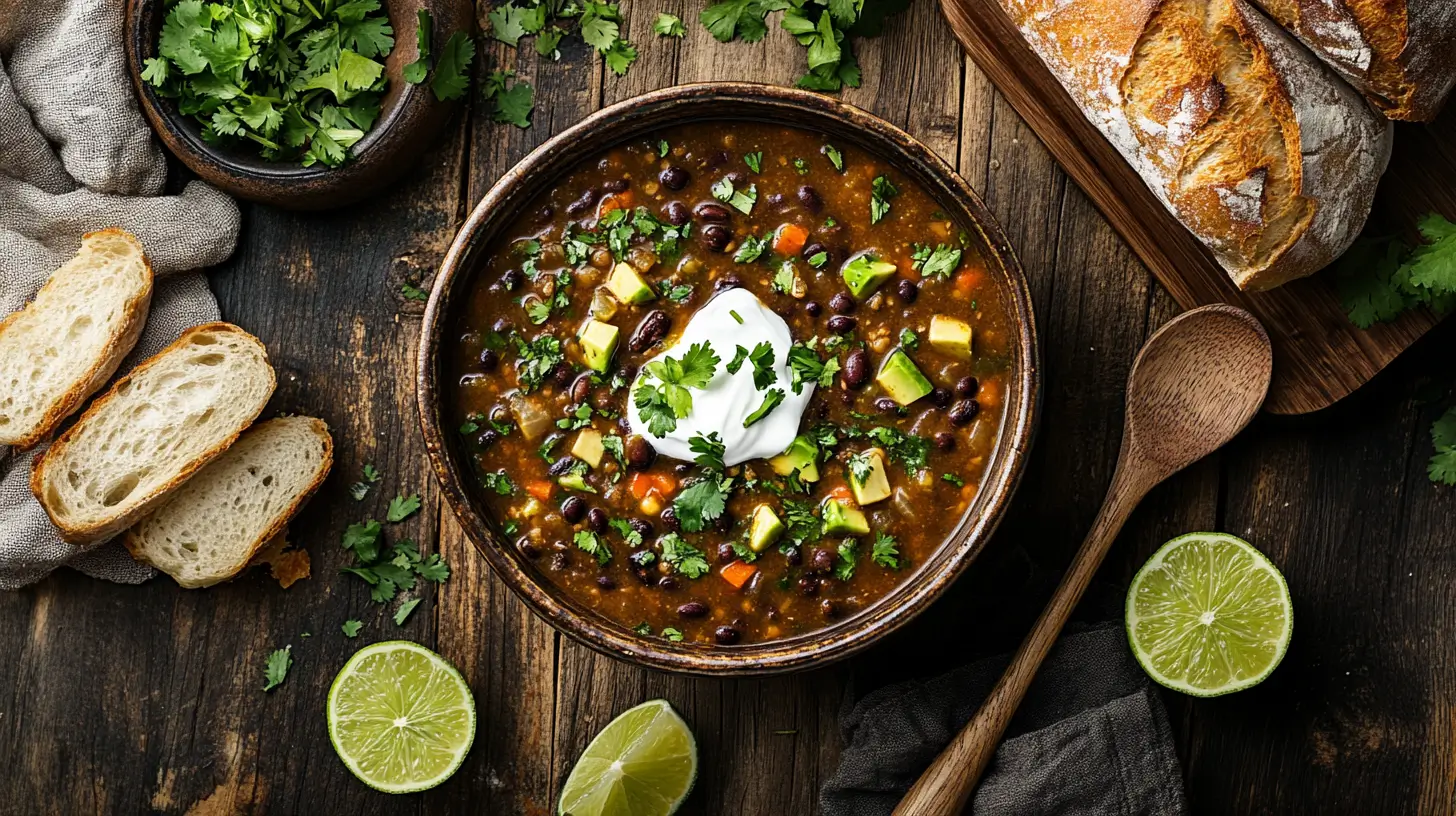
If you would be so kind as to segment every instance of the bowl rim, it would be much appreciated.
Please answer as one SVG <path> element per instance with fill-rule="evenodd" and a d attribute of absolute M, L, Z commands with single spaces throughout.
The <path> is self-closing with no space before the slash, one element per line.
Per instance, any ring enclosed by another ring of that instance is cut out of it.
<path fill-rule="evenodd" d="M 461 225 L 438 271 L 424 314 L 416 360 L 416 398 L 426 449 L 446 500 L 477 551 L 511 590 L 557 629 L 601 653 L 655 669 L 712 676 L 764 675 L 816 667 L 854 655 L 913 619 L 945 591 L 976 558 L 1003 517 L 1024 469 L 1039 412 L 1041 359 L 1029 287 L 1019 262 L 997 222 L 971 187 L 937 154 L 895 125 L 850 104 L 812 92 L 748 81 L 683 84 L 653 91 L 604 107 L 541 144 L 496 181 Z M 923 185 L 940 204 L 969 219 L 989 253 L 988 266 L 994 264 L 1016 337 L 1001 437 L 973 505 L 927 560 L 888 593 L 856 614 L 821 629 L 783 639 L 729 647 L 671 642 L 642 636 L 554 590 L 530 573 L 473 499 L 463 481 L 469 463 L 453 458 L 459 444 L 446 431 L 442 342 L 455 303 L 463 299 L 481 252 L 516 213 L 507 205 L 529 201 L 541 188 L 524 189 L 534 175 L 553 183 L 585 157 L 646 132 L 689 122 L 694 114 L 698 120 L 756 120 L 813 130 L 806 116 L 867 149 Z M 703 110 L 726 105 L 734 110 L 705 114 Z M 655 121 L 653 117 L 672 116 L 672 122 Z"/>

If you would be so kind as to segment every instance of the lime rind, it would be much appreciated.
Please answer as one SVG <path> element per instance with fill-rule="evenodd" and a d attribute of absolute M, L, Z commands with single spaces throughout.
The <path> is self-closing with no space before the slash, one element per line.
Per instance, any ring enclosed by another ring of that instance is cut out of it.
<path fill-rule="evenodd" d="M 354 654 L 335 677 L 328 696 L 326 710 L 330 740 L 337 754 L 349 770 L 366 785 L 387 793 L 419 792 L 437 786 L 458 770 L 474 741 L 476 717 L 472 693 L 461 675 L 447 660 L 430 650 L 409 641 L 386 641 L 365 647 Z"/>
<path fill-rule="evenodd" d="M 690 793 L 696 781 L 698 760 L 696 743 L 688 726 L 666 700 L 655 698 L 624 712 L 610 722 L 586 747 L 563 786 L 557 809 L 558 816 L 667 816 L 676 812 Z"/>
<path fill-rule="evenodd" d="M 1243 539 L 1220 533 L 1189 533 L 1165 543 L 1133 578 L 1126 601 L 1126 629 L 1133 654 L 1150 677 L 1161 685 L 1193 696 L 1212 697 L 1247 689 L 1263 681 L 1283 661 L 1292 633 L 1293 609 L 1286 581 L 1269 559 Z"/>

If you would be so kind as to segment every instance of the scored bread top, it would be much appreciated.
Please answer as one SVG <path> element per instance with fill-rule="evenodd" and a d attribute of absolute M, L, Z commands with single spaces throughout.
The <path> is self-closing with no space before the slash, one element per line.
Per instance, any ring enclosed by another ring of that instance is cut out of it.
<path fill-rule="evenodd" d="M 1456 3 L 1451 0 L 1255 0 L 1260 6 L 1357 87 L 1369 95 L 1373 103 L 1392 119 L 1423 121 L 1434 119 L 1456 82 Z"/>
<path fill-rule="evenodd" d="M 323 481 L 332 464 L 332 441 L 325 423 L 315 418 L 298 416 L 273 419 L 248 428 L 228 450 L 205 467 L 126 533 L 125 544 L 133 556 L 166 572 L 185 588 L 209 586 L 234 577 L 244 569 L 262 546 L 284 531 L 289 520 Z"/>
<path fill-rule="evenodd" d="M 1314 272 L 1337 257 L 1360 231 L 1390 151 L 1390 126 L 1338 77 L 1241 0 L 1002 0 L 1020 30 L 1090 120 L 1119 150 L 1169 210 L 1203 241 L 1241 289 L 1266 289 Z"/>
<path fill-rule="evenodd" d="M 125 529 L 209 461 L 224 451 L 261 411 L 274 390 L 275 378 L 262 343 L 241 329 L 228 323 L 209 323 L 187 330 L 178 340 L 116 382 L 36 461 L 31 477 L 31 489 L 66 541 L 85 544 L 101 541 Z"/>
<path fill-rule="evenodd" d="M 53 273 L 32 301 L 23 309 L 0 321 L 0 446 L 32 447 L 54 432 L 58 425 L 108 380 L 139 338 L 148 314 L 153 283 L 152 270 L 139 241 L 124 230 L 113 228 L 86 234 L 76 255 Z"/>

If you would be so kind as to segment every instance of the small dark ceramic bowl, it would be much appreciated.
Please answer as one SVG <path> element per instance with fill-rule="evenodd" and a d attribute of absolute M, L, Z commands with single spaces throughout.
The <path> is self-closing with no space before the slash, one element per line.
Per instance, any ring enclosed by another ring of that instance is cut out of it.
<path fill-rule="evenodd" d="M 196 121 L 179 113 L 174 101 L 161 97 L 141 76 L 145 59 L 155 56 L 166 5 L 162 0 L 126 0 L 124 38 L 129 70 L 143 113 L 167 149 L 201 178 L 236 197 L 290 209 L 311 210 L 327 209 L 354 203 L 394 180 L 415 163 L 446 124 L 457 103 L 437 101 L 427 83 L 413 86 L 403 81 L 400 71 L 418 57 L 418 10 L 429 10 L 433 19 L 433 43 L 435 53 L 452 32 L 474 30 L 473 8 L 469 0 L 386 0 L 383 4 L 394 30 L 395 44 L 384 65 L 388 83 L 379 120 L 351 150 L 348 162 L 337 168 L 265 161 L 248 151 L 207 144 Z"/>
<path fill-rule="evenodd" d="M 1020 476 L 1038 411 L 1039 359 L 1031 303 L 1023 273 L 1002 232 L 971 188 L 931 151 L 898 128 L 859 109 L 824 96 L 781 87 L 742 83 L 715 83 L 680 86 L 653 92 L 603 109 L 545 143 L 504 175 L 480 202 L 453 242 L 434 284 L 424 318 L 418 363 L 417 396 L 425 441 L 445 495 L 474 544 L 502 580 L 558 629 L 605 654 L 660 669 L 715 675 L 767 674 L 808 668 L 856 653 L 921 613 L 972 562 L 1000 520 Z M 886 160 L 926 189 L 959 222 L 978 231 L 985 258 L 1009 311 L 1014 334 L 1004 429 L 973 507 L 932 556 L 886 596 L 859 613 L 820 630 L 780 640 L 727 647 L 645 638 L 572 600 L 536 571 L 501 534 L 497 522 L 468 486 L 473 482 L 468 455 L 447 418 L 449 394 L 445 344 L 455 337 L 474 277 L 494 239 L 533 198 L 582 162 L 610 146 L 672 125 L 715 120 L 759 120 L 823 132 L 835 139 L 855 143 Z"/>

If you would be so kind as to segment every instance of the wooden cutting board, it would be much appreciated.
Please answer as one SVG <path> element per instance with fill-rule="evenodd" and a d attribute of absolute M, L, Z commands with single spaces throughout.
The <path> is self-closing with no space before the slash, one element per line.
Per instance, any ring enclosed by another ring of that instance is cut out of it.
<path fill-rule="evenodd" d="M 1425 310 L 1410 311 L 1397 321 L 1361 331 L 1348 321 L 1329 273 L 1322 273 L 1264 293 L 1242 293 L 1230 281 L 1207 249 L 1165 209 L 1147 186 L 1106 139 L 1088 121 L 1018 31 L 996 0 L 940 0 L 945 17 L 964 48 L 1151 271 L 1185 309 L 1217 302 L 1233 303 L 1257 315 L 1269 332 L 1275 348 L 1274 379 L 1265 409 L 1274 413 L 1301 414 L 1324 408 L 1360 387 L 1439 321 Z M 1433 125 L 1397 125 L 1394 155 L 1377 195 L 1371 225 L 1392 232 L 1408 232 L 1415 241 L 1415 220 L 1433 209 L 1456 221 L 1456 108 L 1455 104 Z"/>

